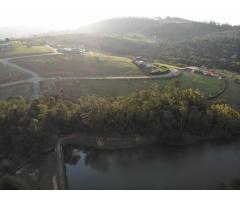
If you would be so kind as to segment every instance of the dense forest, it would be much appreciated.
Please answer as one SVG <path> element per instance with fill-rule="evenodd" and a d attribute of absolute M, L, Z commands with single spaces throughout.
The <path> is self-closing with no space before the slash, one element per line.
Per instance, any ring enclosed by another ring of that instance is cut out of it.
<path fill-rule="evenodd" d="M 227 69 L 240 72 L 240 31 L 235 30 L 233 31 L 229 31 L 217 33 L 213 33 L 201 38 L 189 41 L 182 42 L 177 44 L 163 45 L 161 46 L 162 50 L 162 55 L 160 55 L 161 58 L 173 61 L 179 63 L 183 63 L 189 65 L 194 65 L 198 66 L 205 65 L 209 67 L 213 67 L 223 69 Z"/>
<path fill-rule="evenodd" d="M 239 30 L 239 27 L 226 24 L 218 24 L 214 22 L 204 23 L 206 22 L 198 22 L 190 21 L 185 19 L 168 17 L 164 19 L 160 18 L 154 18 L 156 19 L 148 18 L 142 18 L 131 17 L 127 18 L 116 18 L 98 22 L 78 30 L 81 32 L 94 33 L 108 34 L 119 35 L 131 35 L 136 37 L 141 35 L 158 41 L 177 42 L 194 39 L 195 38 L 204 36 L 211 33 L 220 32 L 231 30 Z"/>
<path fill-rule="evenodd" d="M 240 124 L 240 112 L 225 104 L 219 103 L 209 103 L 206 99 L 200 92 L 189 89 L 182 90 L 177 87 L 177 82 L 165 88 L 154 87 L 148 90 L 139 90 L 127 97 L 112 98 L 108 97 L 104 98 L 95 96 L 81 97 L 77 102 L 73 102 L 60 99 L 56 97 L 43 98 L 29 102 L 20 97 L 16 98 L 10 98 L 4 101 L 0 101 L 0 151 L 8 153 L 17 154 L 24 152 L 38 151 L 42 149 L 52 136 L 64 136 L 74 133 L 86 133 L 92 135 L 96 134 L 107 135 L 121 134 L 123 136 L 150 135 L 168 139 L 181 139 L 188 135 L 196 136 L 225 135 L 230 135 L 239 134 Z"/>

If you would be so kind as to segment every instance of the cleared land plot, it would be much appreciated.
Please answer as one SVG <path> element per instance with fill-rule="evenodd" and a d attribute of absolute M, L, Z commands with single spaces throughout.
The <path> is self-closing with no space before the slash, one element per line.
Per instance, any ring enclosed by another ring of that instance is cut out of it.
<path fill-rule="evenodd" d="M 169 71 L 169 67 L 166 66 L 160 63 L 153 63 L 153 66 L 160 70 L 161 73 L 165 73 Z"/>
<path fill-rule="evenodd" d="M 236 79 L 239 79 L 240 81 L 240 74 L 236 72 L 225 70 L 213 69 L 216 71 L 224 75 L 227 81 L 226 88 L 225 92 L 221 95 L 220 95 L 218 99 L 229 104 L 233 107 L 239 109 L 240 107 L 240 83 L 239 85 L 236 81 Z"/>
<path fill-rule="evenodd" d="M 85 55 L 59 55 L 27 58 L 17 59 L 13 61 L 15 63 L 21 66 L 37 73 L 42 76 L 47 77 L 80 76 L 84 77 L 87 76 L 133 76 L 144 75 L 132 62 L 129 58 L 124 57 L 110 56 L 102 54 L 96 53 L 88 53 Z"/>
<path fill-rule="evenodd" d="M 185 73 L 180 76 L 176 78 L 170 79 L 163 79 L 141 80 L 76 80 L 68 81 L 70 80 L 64 81 L 47 81 L 42 84 L 42 91 L 44 96 L 58 95 L 63 98 L 70 99 L 77 99 L 81 96 L 93 95 L 104 96 L 120 96 L 127 95 L 134 91 L 138 89 L 146 89 L 156 85 L 165 86 L 169 84 L 174 80 L 179 80 L 181 88 L 189 88 L 198 89 L 206 94 L 210 96 L 217 93 L 224 85 L 224 81 L 210 78 L 206 77 L 195 77 L 195 75 Z"/>
<path fill-rule="evenodd" d="M 240 107 L 240 84 L 238 84 L 233 80 L 228 80 L 227 82 L 226 91 L 218 98 L 229 104 L 233 107 L 237 108 L 238 110 Z"/>
<path fill-rule="evenodd" d="M 0 84 L 5 83 L 6 83 L 22 80 L 29 78 L 31 77 L 27 74 L 21 71 L 6 65 L 0 63 Z"/>
<path fill-rule="evenodd" d="M 163 63 L 157 60 L 154 60 L 153 64 L 155 64 L 159 66 L 161 66 L 172 69 L 172 68 L 176 68 L 176 66 L 169 64 Z"/>
<path fill-rule="evenodd" d="M 14 85 L 6 87 L 1 88 L 0 86 L 0 99 L 7 99 L 8 97 L 17 96 L 22 96 L 27 99 L 29 99 L 32 95 L 32 83 L 23 83 L 25 84 Z"/>
<path fill-rule="evenodd" d="M 2 52 L 1 51 L 0 58 L 11 57 L 21 56 L 28 55 L 40 54 L 51 53 L 52 51 L 52 49 L 51 49 L 46 46 L 34 46 L 30 47 L 24 46 L 18 46 L 20 47 L 16 47 L 14 50 L 10 51 Z"/>
<path fill-rule="evenodd" d="M 186 72 L 182 72 L 184 73 L 176 79 L 180 81 L 180 83 L 181 87 L 185 88 L 189 88 L 198 89 L 205 94 L 209 96 L 213 96 L 217 94 L 218 92 L 219 91 L 224 88 L 224 80 L 218 80 L 220 79 L 205 76 L 191 73 Z"/>

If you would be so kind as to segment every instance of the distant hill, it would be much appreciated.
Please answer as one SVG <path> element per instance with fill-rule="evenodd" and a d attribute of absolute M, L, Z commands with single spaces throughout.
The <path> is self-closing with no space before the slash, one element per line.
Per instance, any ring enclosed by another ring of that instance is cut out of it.
<path fill-rule="evenodd" d="M 20 38 L 24 37 L 24 38 L 28 37 L 44 35 L 55 35 L 71 33 L 74 32 L 70 30 L 58 31 L 49 31 L 49 29 L 40 28 L 36 28 L 20 27 L 0 27 L 0 39 L 11 38 Z"/>
<path fill-rule="evenodd" d="M 141 55 L 153 58 L 158 58 L 165 61 L 185 65 L 191 65 L 200 66 L 205 65 L 209 67 L 227 69 L 240 72 L 240 30 L 232 30 L 218 33 L 212 33 L 200 38 L 186 41 L 170 43 L 168 42 L 147 42 L 139 40 L 132 40 L 122 37 L 115 37 L 106 35 L 94 34 L 73 34 L 49 36 L 44 36 L 43 38 L 48 41 L 53 46 L 57 47 L 60 45 L 69 47 L 79 45 L 83 45 L 89 50 L 105 52 L 115 55 L 128 56 L 130 55 L 135 56 Z"/>
<path fill-rule="evenodd" d="M 46 32 L 47 31 L 43 29 L 22 27 L 1 27 L 0 30 L 0 39 L 9 38 L 14 38 L 29 37 L 35 34 L 38 34 Z"/>
<path fill-rule="evenodd" d="M 194 39 L 195 38 L 204 36 L 211 33 L 226 31 L 230 30 L 234 30 L 238 28 L 227 24 L 222 24 L 222 25 L 212 22 L 208 23 L 200 22 L 196 22 L 180 18 L 174 18 L 168 17 L 164 19 L 160 18 L 142 18 L 130 17 L 128 18 L 117 18 L 101 21 L 79 29 L 79 32 L 92 33 L 110 34 L 117 35 L 142 35 L 146 37 L 160 41 L 177 42 Z"/>
<path fill-rule="evenodd" d="M 228 69 L 240 72 L 240 30 L 228 30 L 228 31 L 213 33 L 207 35 L 201 38 L 196 39 L 173 44 L 174 45 L 165 45 L 161 46 L 162 51 L 162 55 L 159 55 L 163 58 L 167 58 L 170 60 L 175 60 L 175 62 L 185 63 L 191 65 L 206 65 L 210 67 L 214 67 L 219 68 Z"/>
<path fill-rule="evenodd" d="M 201 22 L 195 22 L 179 18 L 156 18 L 152 19 L 146 18 L 119 18 L 102 21 L 77 30 L 78 33 L 54 36 L 45 39 L 49 41 L 54 45 L 62 44 L 64 46 L 75 46 L 78 44 L 82 44 L 91 50 L 96 50 L 118 55 L 129 55 L 136 56 L 140 55 L 147 56 L 151 58 L 157 58 L 178 64 L 187 65 L 193 65 L 200 66 L 205 65 L 209 67 L 227 69 L 238 71 L 240 72 L 240 27 L 226 24 L 218 24 L 214 22 L 205 23 Z"/>

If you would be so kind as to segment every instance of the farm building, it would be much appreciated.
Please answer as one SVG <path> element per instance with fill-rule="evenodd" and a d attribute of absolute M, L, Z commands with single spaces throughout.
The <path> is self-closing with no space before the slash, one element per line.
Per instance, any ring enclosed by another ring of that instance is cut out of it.
<path fill-rule="evenodd" d="M 156 67 L 154 67 L 154 65 L 148 61 L 147 60 L 147 59 L 141 56 L 136 57 L 133 61 L 133 63 L 134 63 L 146 73 L 146 74 L 151 75 L 156 75 L 161 74 L 161 71 Z"/>
<path fill-rule="evenodd" d="M 182 68 L 183 70 L 187 70 L 192 72 L 195 73 L 201 74 L 205 76 L 208 76 L 216 78 L 221 79 L 223 78 L 221 74 L 218 73 L 208 69 L 208 68 L 204 66 L 205 67 L 199 67 L 201 68 L 193 66 L 189 66 L 189 67 Z"/>

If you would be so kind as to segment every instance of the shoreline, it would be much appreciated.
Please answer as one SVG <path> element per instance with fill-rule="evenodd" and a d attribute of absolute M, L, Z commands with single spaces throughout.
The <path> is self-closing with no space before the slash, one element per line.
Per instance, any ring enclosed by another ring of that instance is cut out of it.
<path fill-rule="evenodd" d="M 101 150 L 112 150 L 132 148 L 140 146 L 155 144 L 177 145 L 179 146 L 184 145 L 188 145 L 193 144 L 198 142 L 215 140 L 233 136 L 234 135 L 222 135 L 217 137 L 217 135 L 202 137 L 201 136 L 193 138 L 194 137 L 185 137 L 184 142 L 176 143 L 176 141 L 167 142 L 158 138 L 136 138 L 111 138 L 109 137 L 104 139 L 94 136 L 95 137 L 73 136 L 75 135 L 59 139 L 55 148 L 55 152 L 57 163 L 56 168 L 56 184 L 55 189 L 64 190 L 68 190 L 68 182 L 66 173 L 66 169 L 64 155 L 64 147 L 70 145 L 82 145 L 86 147 L 90 147 L 95 148 Z"/>
<path fill-rule="evenodd" d="M 82 135 L 76 133 L 70 136 L 60 138 L 56 138 L 52 142 L 53 144 L 47 147 L 40 152 L 40 154 L 36 154 L 32 155 L 24 160 L 19 166 L 15 166 L 9 175 L 21 179 L 30 187 L 27 188 L 31 189 L 31 184 L 23 177 L 16 176 L 16 172 L 30 165 L 37 156 L 41 155 L 43 160 L 48 159 L 46 160 L 52 159 L 52 170 L 53 174 L 50 175 L 49 180 L 39 177 L 40 178 L 37 184 L 41 187 L 37 189 L 42 189 L 42 187 L 52 189 L 64 190 L 68 189 L 68 184 L 65 165 L 64 154 L 64 147 L 71 145 L 78 145 L 99 150 L 107 150 L 112 151 L 122 149 L 128 149 L 147 146 L 156 144 L 163 145 L 178 146 L 193 145 L 196 143 L 211 141 L 222 139 L 230 139 L 235 137 L 234 134 L 213 134 L 210 136 L 196 136 L 186 135 L 180 138 L 169 139 L 151 136 L 145 137 L 140 136 L 130 137 L 101 137 L 96 135 L 90 136 L 85 135 L 87 134 L 80 134 Z M 45 165 L 49 165 L 44 161 L 40 168 L 35 168 L 41 171 L 47 169 Z M 34 186 L 32 189 L 36 189 Z"/>

